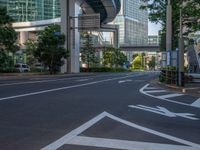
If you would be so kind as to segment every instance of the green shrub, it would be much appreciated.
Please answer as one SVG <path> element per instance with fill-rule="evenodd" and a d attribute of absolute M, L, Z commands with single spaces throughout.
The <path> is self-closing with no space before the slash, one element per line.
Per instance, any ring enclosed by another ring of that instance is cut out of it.
<path fill-rule="evenodd" d="M 48 70 L 46 69 L 42 69 L 33 67 L 29 69 L 31 70 L 30 71 L 34 73 L 41 72 L 48 72 Z"/>
<path fill-rule="evenodd" d="M 1 69 L 3 68 L 0 69 L 0 73 L 19 73 L 19 70 L 15 68 L 11 67 L 7 68 L 5 68 Z"/>
<path fill-rule="evenodd" d="M 88 68 L 90 69 L 86 68 L 80 68 L 80 71 L 83 72 L 128 72 L 128 70 L 123 68 L 115 68 L 101 67 L 96 67 L 92 68 Z"/>

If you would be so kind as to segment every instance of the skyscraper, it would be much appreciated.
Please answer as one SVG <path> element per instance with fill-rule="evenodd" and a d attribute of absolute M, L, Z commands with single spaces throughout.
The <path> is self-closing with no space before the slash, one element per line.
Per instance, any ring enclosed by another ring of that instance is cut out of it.
<path fill-rule="evenodd" d="M 146 45 L 148 42 L 148 12 L 140 9 L 140 6 L 146 4 L 140 0 L 121 0 L 122 7 L 121 11 L 113 22 L 112 24 L 120 25 L 119 26 L 119 43 L 122 45 Z"/>
<path fill-rule="evenodd" d="M 16 22 L 33 21 L 43 20 L 48 19 L 52 19 L 58 17 L 60 17 L 60 7 L 59 0 L 0 0 L 0 6 L 5 6 L 7 9 L 8 13 Z"/>

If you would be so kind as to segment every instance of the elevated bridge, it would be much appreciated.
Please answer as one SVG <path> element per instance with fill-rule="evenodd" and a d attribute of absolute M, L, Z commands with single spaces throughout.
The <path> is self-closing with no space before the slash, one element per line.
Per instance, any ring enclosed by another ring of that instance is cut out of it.
<path fill-rule="evenodd" d="M 132 45 L 134 46 L 122 46 L 124 45 L 120 46 L 120 50 L 121 49 L 124 51 L 139 51 L 137 52 L 142 51 L 155 52 L 159 52 L 160 50 L 160 46 L 156 45 L 151 45 L 137 46 Z M 111 47 L 109 46 L 95 46 L 96 50 L 99 51 L 103 50 L 107 47 Z"/>

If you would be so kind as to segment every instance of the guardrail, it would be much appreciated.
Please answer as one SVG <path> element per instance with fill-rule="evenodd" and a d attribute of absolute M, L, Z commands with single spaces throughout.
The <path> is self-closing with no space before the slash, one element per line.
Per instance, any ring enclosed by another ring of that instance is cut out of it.
<path fill-rule="evenodd" d="M 175 70 L 168 70 L 165 69 L 161 70 L 161 72 L 159 78 L 161 82 L 168 84 L 177 84 L 178 74 L 179 73 Z"/>

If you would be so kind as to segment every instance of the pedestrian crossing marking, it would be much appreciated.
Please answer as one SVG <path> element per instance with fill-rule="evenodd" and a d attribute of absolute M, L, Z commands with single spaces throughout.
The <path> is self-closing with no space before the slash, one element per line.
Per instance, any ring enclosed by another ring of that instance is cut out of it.
<path fill-rule="evenodd" d="M 150 91 L 146 91 L 144 92 L 151 93 L 158 93 L 167 92 L 167 90 L 152 90 Z"/>
<path fill-rule="evenodd" d="M 166 99 L 180 96 L 183 96 L 185 94 L 172 93 L 174 94 L 170 94 L 159 96 L 157 97 L 160 98 Z"/>

